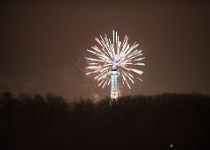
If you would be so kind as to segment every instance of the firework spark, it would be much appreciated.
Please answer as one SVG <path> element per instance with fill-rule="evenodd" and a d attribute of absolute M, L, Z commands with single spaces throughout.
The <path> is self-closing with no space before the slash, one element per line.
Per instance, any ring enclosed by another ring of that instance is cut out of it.
<path fill-rule="evenodd" d="M 85 57 L 85 58 L 88 62 L 89 66 L 85 68 L 87 69 L 87 71 L 86 75 L 95 74 L 94 79 L 98 81 L 99 82 L 98 86 L 102 86 L 103 89 L 106 85 L 109 85 L 111 80 L 110 76 L 111 70 L 113 70 L 117 69 L 120 74 L 120 80 L 122 81 L 123 85 L 126 84 L 131 90 L 130 83 L 134 83 L 134 79 L 136 78 L 141 81 L 143 80 L 138 77 L 137 75 L 137 77 L 131 74 L 134 73 L 138 75 L 144 74 L 142 73 L 144 72 L 140 70 L 133 67 L 140 66 L 146 66 L 144 65 L 146 64 L 139 62 L 146 58 L 141 56 L 143 55 L 142 50 L 137 50 L 138 44 L 137 45 L 135 41 L 131 46 L 127 43 L 129 38 L 126 34 L 123 42 L 120 41 L 117 32 L 113 31 L 113 38 L 112 42 L 105 33 L 104 37 L 100 36 L 100 40 L 99 38 L 95 38 L 95 39 L 100 46 L 100 49 L 97 45 L 92 46 L 92 50 L 87 49 L 87 51 L 91 53 L 95 57 Z"/>

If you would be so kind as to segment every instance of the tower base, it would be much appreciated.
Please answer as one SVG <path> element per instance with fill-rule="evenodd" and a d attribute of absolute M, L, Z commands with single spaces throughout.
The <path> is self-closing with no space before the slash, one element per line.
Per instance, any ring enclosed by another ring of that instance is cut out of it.
<path fill-rule="evenodd" d="M 110 99 L 110 105 L 112 106 L 120 104 L 119 103 L 118 97 L 117 99 Z"/>

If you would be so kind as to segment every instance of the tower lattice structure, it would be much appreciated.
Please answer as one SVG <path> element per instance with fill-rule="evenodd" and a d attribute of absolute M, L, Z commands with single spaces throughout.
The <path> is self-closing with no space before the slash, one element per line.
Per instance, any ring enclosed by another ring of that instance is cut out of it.
<path fill-rule="evenodd" d="M 112 104 L 112 103 L 117 101 L 119 95 L 118 80 L 119 73 L 117 69 L 113 69 L 110 74 L 111 78 L 111 94 L 110 95 L 111 99 L 110 104 Z"/>

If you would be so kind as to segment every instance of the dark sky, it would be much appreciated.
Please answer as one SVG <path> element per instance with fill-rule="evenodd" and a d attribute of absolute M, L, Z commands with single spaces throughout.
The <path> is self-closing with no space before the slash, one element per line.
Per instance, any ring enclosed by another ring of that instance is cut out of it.
<path fill-rule="evenodd" d="M 206 94 L 210 94 L 210 24 L 210 3 L 206 1 L 194 2 L 190 1 L 170 2 L 157 2 L 117 1 L 113 2 L 91 1 L 84 2 L 80 1 L 70 2 L 66 1 L 42 2 L 29 1 L 15 2 L 0 2 L 0 92 L 10 91 L 16 95 L 20 92 L 40 93 L 43 94 L 50 91 L 54 93 L 59 94 L 70 100 L 80 97 L 86 98 L 94 96 L 100 98 L 109 95 L 110 87 L 104 89 L 98 88 L 92 77 L 85 75 L 86 60 L 83 58 L 88 55 L 85 49 L 90 49 L 93 45 L 97 44 L 94 38 L 106 33 L 111 39 L 112 35 L 112 30 L 116 30 L 123 41 L 124 35 L 128 35 L 130 44 L 136 41 L 140 44 L 138 48 L 143 50 L 146 66 L 139 68 L 145 72 L 141 77 L 144 81 L 136 81 L 131 90 L 124 89 L 123 94 L 143 94 L 147 95 L 160 94 L 164 92 L 189 92 L 196 91 Z"/>

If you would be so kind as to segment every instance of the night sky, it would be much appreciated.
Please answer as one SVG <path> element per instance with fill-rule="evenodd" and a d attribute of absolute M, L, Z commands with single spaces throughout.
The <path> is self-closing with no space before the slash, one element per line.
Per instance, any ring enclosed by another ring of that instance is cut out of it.
<path fill-rule="evenodd" d="M 80 97 L 85 98 L 93 97 L 98 98 L 102 98 L 110 95 L 110 86 L 104 89 L 98 88 L 97 84 L 91 76 L 85 76 L 87 63 L 84 57 L 90 54 L 85 50 L 98 43 L 93 39 L 105 33 L 112 39 L 112 30 L 117 31 L 122 42 L 124 35 L 128 35 L 130 45 L 135 42 L 139 43 L 138 49 L 142 49 L 146 58 L 143 62 L 147 65 L 144 67 L 140 66 L 139 69 L 145 72 L 140 76 L 143 80 L 143 82 L 137 80 L 130 91 L 126 86 L 122 95 L 134 95 L 139 94 L 150 95 L 175 92 L 179 93 L 196 91 L 205 94 L 210 94 L 210 12 L 210 3 L 206 1 L 193 2 L 191 1 L 169 2 L 143 2 L 131 1 L 127 2 L 118 0 L 114 2 L 90 1 L 85 2 L 81 1 L 70 2 L 66 1 L 60 1 L 48 2 L 50 1 L 36 2 L 34 1 L 24 2 L 0 2 L 0 93 L 10 91 L 16 95 L 27 92 L 44 94 L 48 92 L 59 94 L 70 100 L 74 100 Z"/>

